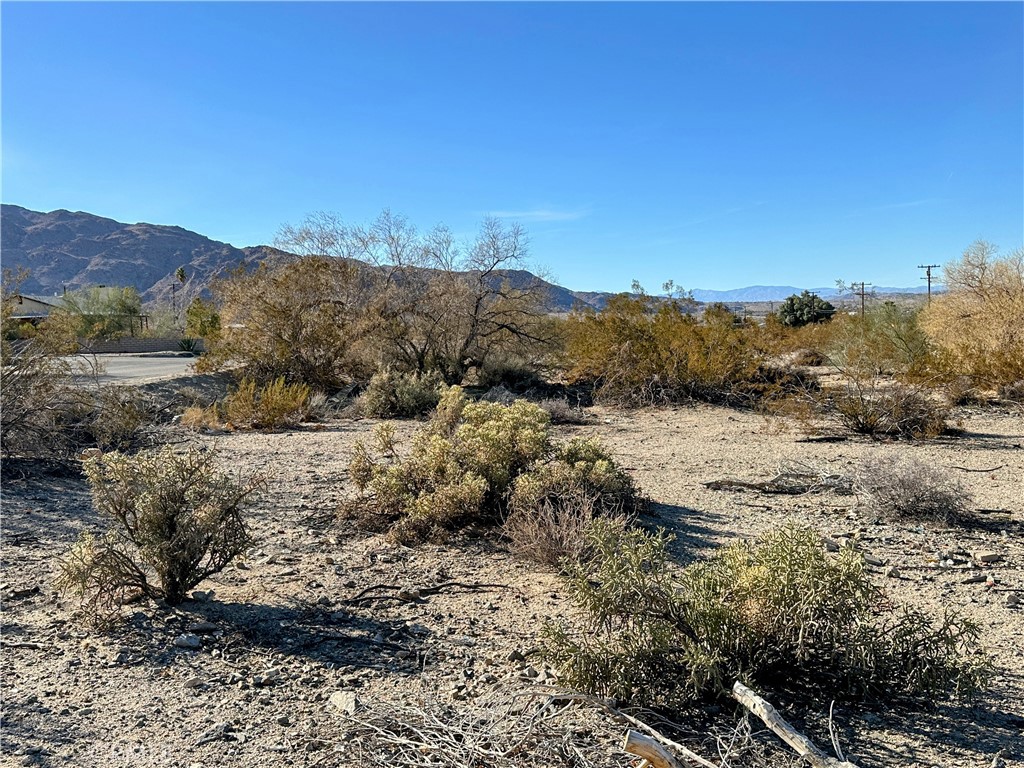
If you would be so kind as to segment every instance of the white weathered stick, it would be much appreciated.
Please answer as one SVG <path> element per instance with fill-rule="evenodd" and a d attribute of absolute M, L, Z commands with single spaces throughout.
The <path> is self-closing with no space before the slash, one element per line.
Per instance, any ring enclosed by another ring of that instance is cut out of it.
<path fill-rule="evenodd" d="M 806 737 L 790 725 L 777 711 L 773 706 L 737 680 L 733 687 L 732 694 L 735 699 L 764 722 L 769 728 L 815 768 L 858 768 L 854 764 L 840 761 L 825 754 Z"/>
<path fill-rule="evenodd" d="M 682 764 L 676 760 L 672 754 L 653 738 L 631 729 L 627 731 L 623 745 L 623 749 L 627 752 L 642 757 L 652 768 L 683 768 Z"/>

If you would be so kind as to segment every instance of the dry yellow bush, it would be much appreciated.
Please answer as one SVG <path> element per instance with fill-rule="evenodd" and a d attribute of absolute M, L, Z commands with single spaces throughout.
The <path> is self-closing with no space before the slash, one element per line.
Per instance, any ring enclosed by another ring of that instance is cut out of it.
<path fill-rule="evenodd" d="M 1024 248 L 1001 256 L 994 246 L 980 240 L 970 246 L 959 260 L 945 266 L 946 294 L 934 298 L 930 306 L 922 313 L 921 326 L 940 353 L 942 364 L 954 373 L 971 376 L 980 382 L 996 386 L 1024 379 Z"/>

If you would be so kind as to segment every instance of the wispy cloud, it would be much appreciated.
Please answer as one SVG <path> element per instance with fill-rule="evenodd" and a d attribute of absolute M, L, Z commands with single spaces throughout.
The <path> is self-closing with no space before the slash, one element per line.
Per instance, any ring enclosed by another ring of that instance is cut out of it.
<path fill-rule="evenodd" d="M 878 205 L 867 208 L 856 210 L 847 214 L 847 218 L 853 218 L 880 212 L 917 208 L 928 206 L 943 202 L 942 198 L 931 197 L 914 200 Z"/>
<path fill-rule="evenodd" d="M 550 222 L 579 220 L 589 215 L 589 211 L 584 209 L 568 210 L 561 210 L 546 208 L 537 208 L 526 210 L 509 210 L 489 211 L 485 214 L 502 219 L 513 219 L 526 222 Z"/>
<path fill-rule="evenodd" d="M 918 200 L 889 204 L 876 207 L 872 210 L 890 210 L 919 207 L 939 202 L 939 198 L 924 198 Z"/>

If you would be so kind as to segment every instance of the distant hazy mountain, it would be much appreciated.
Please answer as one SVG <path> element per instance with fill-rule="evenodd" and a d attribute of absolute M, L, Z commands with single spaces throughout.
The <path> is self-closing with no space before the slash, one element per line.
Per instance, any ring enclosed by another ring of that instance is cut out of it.
<path fill-rule="evenodd" d="M 177 268 L 184 267 L 188 278 L 186 284 L 175 289 L 180 306 L 206 289 L 213 278 L 230 268 L 267 259 L 275 261 L 294 257 L 270 246 L 239 248 L 203 236 L 180 227 L 142 223 L 126 224 L 87 213 L 62 210 L 43 213 L 4 203 L 0 208 L 0 244 L 4 268 L 26 267 L 31 273 L 21 289 L 27 294 L 55 295 L 67 290 L 96 285 L 136 286 L 146 302 L 169 301 Z M 547 289 L 551 310 L 566 312 L 578 306 L 601 309 L 613 294 L 602 292 L 576 292 L 547 282 L 524 270 L 507 270 L 499 274 L 516 286 L 539 283 Z M 780 301 L 803 290 L 792 286 L 756 286 L 724 291 L 692 290 L 697 301 L 733 303 Z M 877 293 L 919 293 L 922 289 L 876 288 Z M 820 297 L 831 298 L 837 294 L 835 287 L 813 289 Z"/>
<path fill-rule="evenodd" d="M 704 302 L 740 303 L 782 301 L 792 295 L 801 293 L 804 289 L 791 286 L 752 286 L 744 288 L 725 290 L 709 290 L 697 289 L 692 291 L 694 297 L 697 301 Z M 914 294 L 923 292 L 923 288 L 900 288 L 879 286 L 869 288 L 877 294 Z M 837 289 L 833 286 L 806 289 L 825 299 L 833 299 L 840 295 Z"/>

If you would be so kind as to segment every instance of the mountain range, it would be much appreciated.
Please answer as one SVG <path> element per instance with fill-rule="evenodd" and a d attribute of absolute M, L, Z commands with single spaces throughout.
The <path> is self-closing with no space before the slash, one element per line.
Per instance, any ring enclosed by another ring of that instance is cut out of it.
<path fill-rule="evenodd" d="M 56 295 L 68 290 L 97 285 L 135 286 L 147 303 L 171 301 L 172 296 L 181 306 L 204 292 L 215 277 L 240 265 L 251 266 L 266 259 L 274 260 L 291 256 L 270 246 L 236 247 L 179 227 L 144 223 L 126 224 L 84 212 L 59 211 L 37 212 L 13 204 L 0 205 L 0 252 L 4 269 L 29 271 L 19 290 L 27 294 Z M 781 301 L 803 289 L 792 286 L 754 286 L 726 291 L 694 289 L 691 294 L 700 302 L 739 303 Z M 551 310 L 566 312 L 577 306 L 602 308 L 613 293 L 575 291 L 546 282 Z M 540 279 L 522 270 L 508 270 L 501 275 L 515 285 L 534 282 Z M 876 293 L 921 293 L 921 288 L 875 288 Z M 834 298 L 838 293 L 835 287 L 810 289 L 823 298 Z M 183 266 L 188 279 L 181 285 L 174 273 Z"/>

